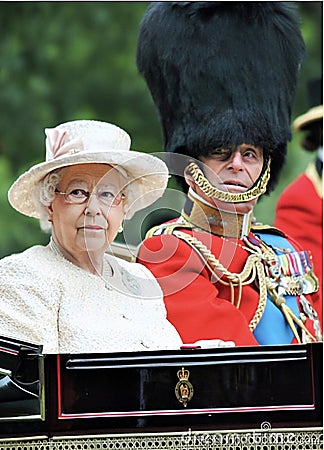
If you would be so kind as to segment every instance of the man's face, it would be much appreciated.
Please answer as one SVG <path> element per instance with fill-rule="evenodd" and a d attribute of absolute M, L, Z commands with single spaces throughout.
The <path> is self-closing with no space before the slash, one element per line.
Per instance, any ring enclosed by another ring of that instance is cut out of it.
<path fill-rule="evenodd" d="M 213 186 L 224 192 L 239 193 L 245 192 L 250 189 L 259 177 L 262 171 L 264 159 L 262 148 L 257 147 L 245 144 L 241 144 L 235 150 L 227 149 L 218 149 L 214 150 L 206 157 L 199 157 L 200 161 L 204 164 L 203 170 L 206 177 Z M 196 185 L 190 186 L 202 197 L 210 203 L 222 210 L 245 214 L 252 210 L 256 203 L 257 199 L 242 203 L 227 203 L 208 197 L 196 186 Z"/>

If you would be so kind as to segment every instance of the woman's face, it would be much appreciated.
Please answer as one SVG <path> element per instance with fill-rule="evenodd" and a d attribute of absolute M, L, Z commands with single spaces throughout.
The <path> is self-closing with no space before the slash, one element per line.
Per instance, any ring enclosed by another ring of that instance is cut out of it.
<path fill-rule="evenodd" d="M 93 164 L 80 164 L 64 168 L 62 177 L 57 187 L 57 194 L 49 208 L 49 212 L 52 223 L 52 233 L 58 245 L 66 252 L 76 257 L 83 252 L 102 254 L 115 238 L 124 216 L 122 193 L 122 182 L 120 173 L 112 167 L 106 164 Z M 121 200 L 119 204 L 111 205 L 112 201 L 117 198 L 116 204 Z"/>

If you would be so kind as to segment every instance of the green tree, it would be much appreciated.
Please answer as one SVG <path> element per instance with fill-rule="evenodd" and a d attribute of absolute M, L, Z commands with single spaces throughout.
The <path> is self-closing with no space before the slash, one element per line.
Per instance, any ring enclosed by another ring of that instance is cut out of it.
<path fill-rule="evenodd" d="M 0 53 L 0 205 L 0 257 L 22 250 L 35 243 L 46 243 L 49 239 L 40 230 L 37 221 L 23 216 L 12 209 L 8 203 L 7 196 L 8 187 L 17 176 L 32 165 L 44 159 L 44 128 L 54 126 L 65 121 L 79 119 L 96 119 L 115 123 L 128 131 L 133 140 L 132 149 L 158 153 L 162 148 L 161 132 L 157 114 L 145 83 L 137 71 L 135 60 L 139 24 L 149 2 L 46 2 L 0 2 L 0 24 L 1 30 Z M 306 83 L 309 78 L 321 75 L 322 2 L 299 2 L 302 19 L 302 29 L 309 55 L 301 74 L 300 84 L 294 113 L 295 117 L 307 109 Z M 288 161 L 279 185 L 274 195 L 262 201 L 257 212 L 259 221 L 271 222 L 277 196 L 287 183 L 303 170 L 307 162 L 307 156 L 298 147 L 298 138 L 294 138 L 289 150 Z"/>

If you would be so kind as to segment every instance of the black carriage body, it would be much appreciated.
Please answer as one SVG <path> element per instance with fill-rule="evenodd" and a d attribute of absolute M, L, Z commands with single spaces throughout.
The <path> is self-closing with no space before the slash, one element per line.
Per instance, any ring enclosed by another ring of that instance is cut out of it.
<path fill-rule="evenodd" d="M 258 429 L 266 422 L 271 428 L 322 427 L 322 344 L 246 347 L 219 349 L 188 349 L 184 350 L 130 353 L 42 355 L 41 348 L 3 338 L 0 343 L 0 411 L 0 438 L 31 436 L 97 435 L 111 433 L 162 433 L 166 431 Z"/>

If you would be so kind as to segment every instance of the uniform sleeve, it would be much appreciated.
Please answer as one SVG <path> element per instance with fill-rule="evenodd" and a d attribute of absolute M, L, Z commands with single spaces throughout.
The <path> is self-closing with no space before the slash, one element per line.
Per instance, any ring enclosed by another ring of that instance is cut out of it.
<path fill-rule="evenodd" d="M 57 323 L 58 309 L 54 300 L 57 296 L 55 291 L 51 290 L 46 281 L 46 274 L 35 274 L 23 265 L 14 263 L 9 260 L 7 263 L 2 260 L 0 266 L 0 334 L 4 336 L 9 337 L 43 346 L 43 353 L 58 353 L 58 330 Z"/>
<path fill-rule="evenodd" d="M 290 240 L 297 241 L 299 248 L 311 251 L 314 265 L 314 271 L 319 280 L 319 289 L 317 293 L 311 295 L 311 300 L 319 315 L 322 325 L 323 323 L 323 299 L 322 301 L 323 278 L 323 202 L 316 192 L 311 181 L 303 174 L 285 189 L 281 195 L 276 207 L 275 226 L 286 233 Z"/>
<path fill-rule="evenodd" d="M 221 339 L 227 341 L 234 341 L 236 345 L 258 345 L 248 326 L 247 320 L 241 312 L 226 299 L 221 298 L 217 282 L 211 283 L 210 276 L 198 254 L 186 243 L 171 235 L 152 236 L 144 241 L 139 250 L 138 261 L 143 264 L 151 271 L 158 281 L 163 291 L 168 320 L 176 327 L 184 343 L 192 343 L 198 340 L 213 339 Z"/>
<path fill-rule="evenodd" d="M 280 196 L 277 204 L 274 225 L 296 240 L 305 250 L 312 250 L 318 246 L 321 251 L 322 237 L 322 200 L 318 196 L 310 181 L 304 174 L 286 188 Z"/>

